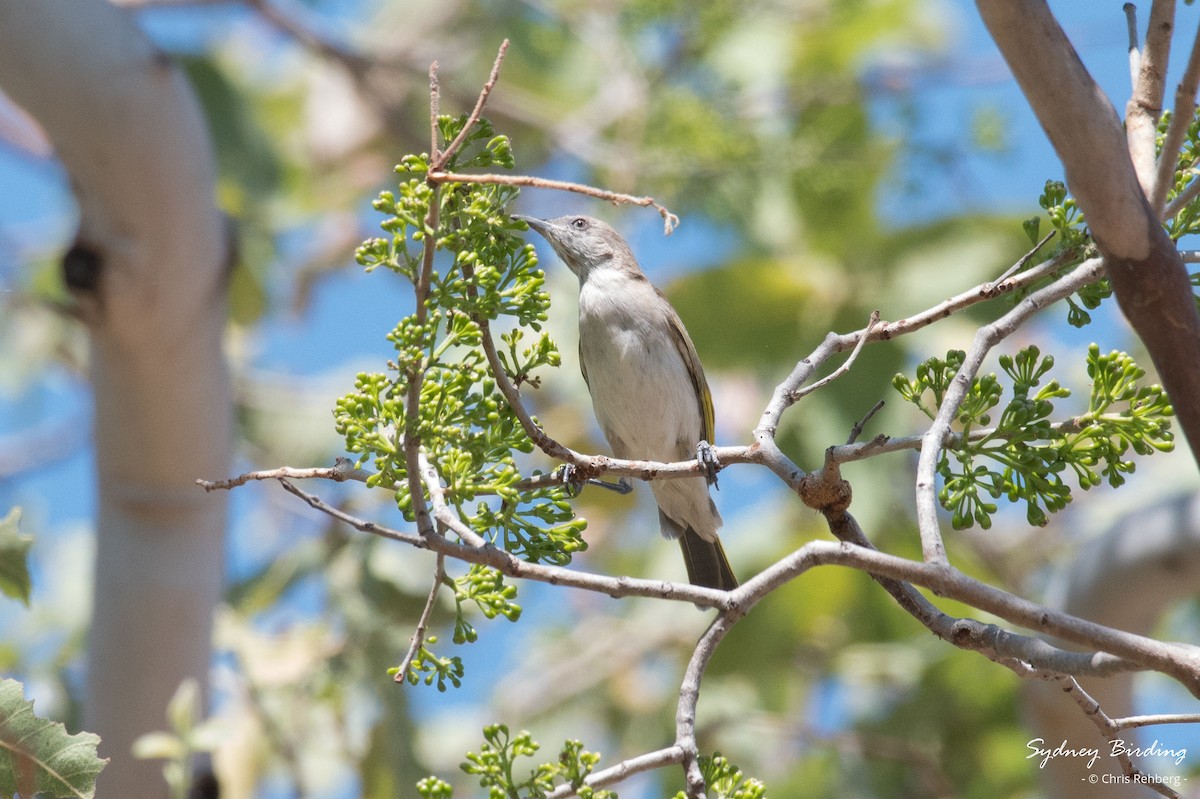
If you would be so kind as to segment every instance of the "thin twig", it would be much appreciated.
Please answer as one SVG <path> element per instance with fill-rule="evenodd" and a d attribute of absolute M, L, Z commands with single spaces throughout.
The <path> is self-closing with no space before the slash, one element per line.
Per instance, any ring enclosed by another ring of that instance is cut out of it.
<path fill-rule="evenodd" d="M 312 508 L 343 522 L 363 532 L 380 537 L 405 543 L 424 549 L 430 548 L 421 536 L 394 529 L 377 523 L 361 519 L 327 503 L 316 495 L 302 490 L 287 478 L 281 477 L 277 480 L 284 489 L 301 499 Z"/>
<path fill-rule="evenodd" d="M 294 468 L 285 466 L 267 470 L 258 470 L 244 473 L 234 477 L 221 480 L 198 479 L 194 481 L 208 492 L 216 490 L 228 490 L 252 481 L 260 481 L 281 478 L 306 479 L 326 479 L 338 482 L 349 480 L 365 483 L 373 473 L 361 468 L 354 468 L 350 459 L 338 457 L 333 467 Z"/>
<path fill-rule="evenodd" d="M 1183 724 L 1200 724 L 1200 712 L 1191 714 L 1158 714 L 1134 716 L 1116 718 L 1111 720 L 1112 724 L 1119 729 L 1130 729 L 1156 725 Z"/>
<path fill-rule="evenodd" d="M 880 312 L 876 310 L 871 312 L 868 323 L 861 337 L 848 358 L 835 370 L 823 378 L 809 385 L 793 390 L 789 397 L 792 403 L 809 394 L 823 387 L 844 374 L 850 369 L 865 345 L 870 340 L 872 332 L 880 322 Z"/>
<path fill-rule="evenodd" d="M 1057 235 L 1057 231 L 1052 230 L 1044 236 L 1028 251 L 1003 273 L 993 281 L 983 284 L 985 286 L 995 286 L 1003 283 L 1014 275 L 1023 271 L 1043 247 Z"/>
<path fill-rule="evenodd" d="M 1179 794 L 1160 780 L 1138 779 L 1145 774 L 1134 765 L 1126 748 L 1112 745 L 1117 742 L 1117 735 L 1120 730 L 1099 704 L 1078 682 L 1074 677 L 1067 675 L 1043 673 L 1039 675 L 1048 681 L 1057 683 L 1068 696 L 1078 705 L 1085 716 L 1094 723 L 1105 740 L 1109 742 L 1111 755 L 1115 756 L 1122 769 L 1123 774 L 1132 781 L 1144 785 L 1155 792 L 1172 799 L 1178 799 Z"/>
<path fill-rule="evenodd" d="M 594 772 L 584 779 L 584 784 L 594 789 L 603 788 L 620 782 L 635 774 L 684 762 L 684 752 L 679 746 L 675 745 L 630 758 L 614 765 Z M 566 799 L 577 796 L 578 792 L 569 785 L 561 785 L 546 795 L 546 799 Z"/>
<path fill-rule="evenodd" d="M 890 322 L 882 322 L 874 333 L 876 340 L 890 340 L 926 327 L 954 313 L 980 303 L 1024 288 L 1058 271 L 1071 262 L 1074 253 L 1063 251 L 1019 274 L 1012 275 L 1013 271 L 1027 263 L 1031 255 L 1036 253 L 1049 238 L 1049 234 L 1020 259 L 997 280 L 981 284 L 946 300 L 913 316 Z M 852 336 L 862 334 L 856 331 Z"/>
<path fill-rule="evenodd" d="M 498 354 L 488 318 L 475 313 L 471 319 L 479 327 L 481 335 L 481 345 L 496 383 L 526 434 L 535 445 L 549 456 L 579 467 L 588 460 L 587 456 L 577 453 L 551 437 L 535 422 L 521 400 L 519 390 L 510 378 Z M 463 272 L 466 283 L 466 293 L 473 299 L 477 297 L 473 266 L 464 261 Z"/>
<path fill-rule="evenodd" d="M 427 177 L 432 182 L 446 182 L 520 186 L 567 191 L 605 200 L 617 204 L 629 204 L 645 207 L 652 207 L 659 212 L 664 221 L 664 233 L 669 236 L 679 224 L 679 218 L 651 197 L 630 195 L 596 188 L 589 185 L 530 176 L 498 174 L 464 174 L 432 169 Z"/>
<path fill-rule="evenodd" d="M 500 46 L 488 79 L 479 94 L 475 105 L 466 122 L 455 138 L 440 154 L 435 156 L 431 149 L 430 173 L 441 172 L 449 161 L 462 145 L 470 131 L 479 120 L 488 98 L 496 84 L 499 76 L 499 72 L 509 45 L 509 39 L 504 39 Z M 435 130 L 437 125 L 436 108 L 434 108 L 433 123 Z"/>
<path fill-rule="evenodd" d="M 1136 91 L 1140 69 L 1140 51 L 1138 45 L 1138 39 L 1136 15 L 1136 6 L 1131 2 L 1126 2 L 1122 8 L 1126 16 L 1131 89 Z"/>
<path fill-rule="evenodd" d="M 1200 172 L 1192 168 L 1189 172 L 1193 178 L 1183 190 L 1164 206 L 1160 214 L 1160 219 L 1164 221 L 1171 219 L 1186 207 L 1200 195 Z"/>
<path fill-rule="evenodd" d="M 413 661 L 417 654 L 423 646 L 428 626 L 438 595 L 446 580 L 445 561 L 445 556 L 439 553 L 436 557 L 434 573 L 431 587 L 426 602 L 410 639 L 410 645 L 395 674 L 394 681 L 398 683 L 405 682 Z"/>
<path fill-rule="evenodd" d="M 879 412 L 885 405 L 885 401 L 880 398 L 875 404 L 861 419 L 852 426 L 851 430 L 846 443 L 847 446 L 854 444 L 871 418 Z"/>

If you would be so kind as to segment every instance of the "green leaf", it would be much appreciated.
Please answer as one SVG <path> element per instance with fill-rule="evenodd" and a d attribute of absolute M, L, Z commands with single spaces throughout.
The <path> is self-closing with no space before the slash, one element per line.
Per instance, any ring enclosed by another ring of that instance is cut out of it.
<path fill-rule="evenodd" d="M 1088 352 L 1088 374 L 1093 380 L 1088 412 L 1060 424 L 1051 423 L 1055 400 L 1071 394 L 1055 380 L 1043 381 L 1055 364 L 1052 356 L 1042 356 L 1037 346 L 1026 347 L 1014 356 L 1001 355 L 998 361 L 1010 380 L 1012 397 L 1003 408 L 994 430 L 978 430 L 992 423 L 993 409 L 999 406 L 1003 390 L 994 374 L 975 378 L 956 415 L 961 438 L 943 455 L 938 470 L 944 482 L 937 498 L 951 514 L 955 530 L 978 525 L 987 530 L 998 507 L 993 498 L 1026 503 L 1026 519 L 1033 526 L 1044 526 L 1049 514 L 1063 509 L 1073 498 L 1063 473 L 1073 472 L 1081 489 L 1088 490 L 1104 481 L 1117 488 L 1136 467 L 1125 455 L 1129 449 L 1143 455 L 1169 450 L 1174 446 L 1169 421 L 1174 412 L 1162 387 L 1137 383 L 1145 373 L 1127 354 L 1114 351 L 1102 356 L 1094 343 Z M 932 418 L 964 360 L 962 351 L 951 351 L 945 360 L 932 358 L 917 366 L 915 380 L 897 374 L 892 383 L 902 397 Z M 932 394 L 932 403 L 925 402 L 925 394 Z"/>
<path fill-rule="evenodd" d="M 34 716 L 33 703 L 24 699 L 22 685 L 14 679 L 0 680 L 0 796 L 32 796 L 36 793 L 48 797 L 73 797 L 89 799 L 95 795 L 95 779 L 108 761 L 97 757 L 96 752 L 99 736 L 89 733 L 68 734 L 62 724 Z"/>
<path fill-rule="evenodd" d="M 715 792 L 717 799 L 766 799 L 766 787 L 760 780 L 744 775 L 740 768 L 718 752 L 710 757 L 702 755 L 699 759 L 700 768 L 709 790 Z M 684 799 L 685 793 L 681 791 L 675 795 L 674 799 Z"/>
<path fill-rule="evenodd" d="M 1022 225 L 1023 229 L 1031 244 L 1036 244 L 1040 239 L 1040 225 L 1041 221 L 1040 217 L 1032 217 L 1023 221 Z"/>
<path fill-rule="evenodd" d="M 517 758 L 529 758 L 539 750 L 540 746 L 526 730 L 513 736 L 505 724 L 492 724 L 483 729 L 485 741 L 478 752 L 469 752 L 460 767 L 465 773 L 479 777 L 480 787 L 489 790 L 488 797 L 529 797 L 533 799 L 542 799 L 561 785 L 569 785 L 583 799 L 618 799 L 616 792 L 595 789 L 585 785 L 585 781 L 600 760 L 600 754 L 586 751 L 579 740 L 566 740 L 556 760 L 535 765 L 526 777 L 522 776 L 524 766 L 517 767 Z M 433 790 L 446 784 L 431 777 L 421 783 L 429 788 L 422 796 L 439 797 L 443 796 Z"/>
<path fill-rule="evenodd" d="M 0 590 L 7 596 L 19 599 L 28 606 L 31 590 L 31 583 L 28 567 L 28 554 L 34 538 L 19 534 L 20 509 L 15 507 L 0 521 Z"/>

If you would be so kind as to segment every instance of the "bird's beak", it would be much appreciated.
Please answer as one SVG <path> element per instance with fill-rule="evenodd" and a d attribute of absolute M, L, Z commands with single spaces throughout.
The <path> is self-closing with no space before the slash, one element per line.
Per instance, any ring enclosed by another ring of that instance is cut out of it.
<path fill-rule="evenodd" d="M 510 218 L 516 220 L 523 221 L 533 230 L 546 237 L 550 226 L 546 220 L 519 214 L 513 214 Z"/>

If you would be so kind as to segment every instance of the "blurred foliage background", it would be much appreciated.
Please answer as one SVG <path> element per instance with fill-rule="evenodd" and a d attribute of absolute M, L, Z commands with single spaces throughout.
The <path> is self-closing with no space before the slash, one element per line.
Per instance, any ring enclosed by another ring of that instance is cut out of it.
<path fill-rule="evenodd" d="M 608 0 L 598 3 L 573 0 L 247 0 L 243 3 L 125 2 L 153 38 L 181 61 L 206 110 L 221 169 L 219 201 L 235 224 L 239 256 L 231 282 L 230 352 L 238 377 L 242 469 L 329 463 L 339 453 L 329 408 L 358 372 L 388 357 L 383 335 L 408 308 L 389 274 L 360 275 L 351 252 L 378 222 L 369 204 L 403 153 L 428 149 L 428 66 L 439 61 L 445 113 L 468 110 L 504 37 L 513 42 L 486 115 L 512 139 L 520 171 L 654 196 L 684 220 L 669 240 L 654 213 L 527 189 L 518 210 L 546 217 L 575 210 L 606 216 L 626 233 L 650 274 L 681 311 L 710 374 L 720 443 L 744 443 L 774 385 L 829 332 L 859 328 L 874 308 L 895 319 L 1000 273 L 1028 248 L 1017 217 L 981 213 L 881 214 L 881 194 L 895 207 L 929 192 L 953 193 L 963 159 L 1005 149 L 1005 112 L 988 107 L 960 125 L 975 135 L 939 143 L 922 136 L 914 80 L 949 49 L 961 29 L 953 4 L 931 0 Z M 215 713 L 228 733 L 215 758 L 229 796 L 392 797 L 413 795 L 417 779 L 433 772 L 475 795 L 456 766 L 493 720 L 529 730 L 552 752 L 568 736 L 605 755 L 602 766 L 670 742 L 679 676 L 706 617 L 674 604 L 599 597 L 522 584 L 523 620 L 481 623 L 480 642 L 463 648 L 467 685 L 448 694 L 392 684 L 384 670 L 400 660 L 428 588 L 429 556 L 326 524 L 270 484 L 235 491 L 228 599 L 219 616 Z M 1010 672 L 935 641 L 860 573 L 821 568 L 764 601 L 725 641 L 704 684 L 698 724 L 701 749 L 721 751 L 780 796 L 1014 796 L 1034 790 Z M 40 179 L 49 212 L 0 220 L 0 274 L 13 289 L 0 295 L 0 375 L 7 411 L 5 452 L 35 453 L 5 462 L 0 499 L 27 507 L 25 530 L 41 534 L 34 610 L 4 613 L 0 665 L 25 677 L 41 711 L 75 715 L 88 591 L 87 409 L 80 332 L 53 307 L 64 298 L 56 263 L 73 225 L 65 180 L 36 140 L 10 135 L 1 169 L 18 186 Z M 789 413 L 781 444 L 800 465 L 809 467 L 889 390 L 892 375 L 912 362 L 963 344 L 967 321 L 952 321 L 915 337 L 866 349 L 854 370 Z M 743 577 L 826 531 L 769 478 L 742 467 L 721 474 L 726 547 Z M 579 562 L 591 569 L 682 579 L 674 547 L 657 537 L 647 491 L 628 498 L 586 491 L 579 502 L 591 548 Z M 574 280 L 543 250 L 554 306 L 550 323 L 565 361 L 532 398 L 552 435 L 582 451 L 603 451 L 574 355 Z M 858 516 L 876 543 L 900 554 L 916 554 L 910 477 L 916 458 L 903 455 L 848 466 Z M 1026 587 L 1058 539 L 1017 530 L 951 539 L 956 563 L 1003 587 Z M 317 490 L 359 515 L 395 522 L 395 513 L 362 490 L 321 485 Z M 621 796 L 664 796 L 680 787 L 674 768 L 619 785 Z M 909 435 L 920 422 L 893 401 L 867 432 Z"/>

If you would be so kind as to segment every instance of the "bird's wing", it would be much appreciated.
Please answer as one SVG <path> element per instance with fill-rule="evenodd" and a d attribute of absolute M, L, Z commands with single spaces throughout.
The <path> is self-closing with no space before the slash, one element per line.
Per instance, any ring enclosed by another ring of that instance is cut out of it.
<path fill-rule="evenodd" d="M 583 357 L 583 340 L 581 336 L 578 345 L 578 359 L 581 372 L 586 384 L 590 387 L 590 383 L 588 381 L 588 377 L 586 368 L 586 364 Z"/>
<path fill-rule="evenodd" d="M 677 313 L 671 312 L 668 317 L 668 323 L 677 349 L 685 364 L 697 395 L 700 399 L 700 407 L 702 418 L 702 440 L 713 444 L 715 432 L 714 410 L 711 395 L 699 357 L 693 344 Z"/>

